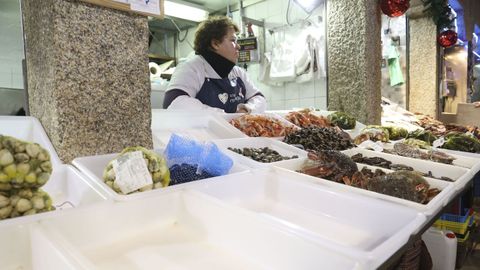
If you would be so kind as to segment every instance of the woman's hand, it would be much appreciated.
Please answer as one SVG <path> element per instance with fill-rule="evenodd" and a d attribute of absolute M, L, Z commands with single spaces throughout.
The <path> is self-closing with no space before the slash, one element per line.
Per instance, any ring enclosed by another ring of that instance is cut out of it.
<path fill-rule="evenodd" d="M 475 101 L 477 102 L 473 102 L 473 105 L 476 107 L 474 108 L 479 108 L 480 106 L 480 101 Z"/>
<path fill-rule="evenodd" d="M 248 113 L 248 110 L 245 108 L 238 108 L 236 112 L 237 113 Z"/>

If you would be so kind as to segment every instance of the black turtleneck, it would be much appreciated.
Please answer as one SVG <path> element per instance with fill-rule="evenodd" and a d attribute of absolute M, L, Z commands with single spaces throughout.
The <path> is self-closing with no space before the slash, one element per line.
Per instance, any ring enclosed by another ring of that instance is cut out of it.
<path fill-rule="evenodd" d="M 218 75 L 222 78 L 226 78 L 231 71 L 235 65 L 235 63 L 234 63 L 220 55 L 210 50 L 205 50 L 207 51 L 201 54 L 205 59 L 212 67 Z"/>

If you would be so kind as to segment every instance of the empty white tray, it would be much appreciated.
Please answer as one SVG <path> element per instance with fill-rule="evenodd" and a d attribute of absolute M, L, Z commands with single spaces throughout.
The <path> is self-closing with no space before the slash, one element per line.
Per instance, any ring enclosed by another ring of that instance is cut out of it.
<path fill-rule="evenodd" d="M 36 269 L 103 269 L 107 270 L 164 269 L 168 270 L 189 269 L 206 270 L 267 269 L 284 270 L 291 269 L 316 270 L 320 267 L 327 269 L 355 269 L 357 264 L 352 258 L 297 237 L 288 232 L 257 219 L 252 213 L 221 204 L 201 194 L 185 193 L 176 191 L 124 203 L 107 203 L 95 208 L 81 210 L 43 221 L 41 226 L 32 231 L 32 255 Z"/>
<path fill-rule="evenodd" d="M 151 125 L 154 148 L 165 148 L 169 140 L 172 133 L 190 137 L 190 138 L 201 141 L 207 141 L 217 139 L 237 138 L 246 137 L 243 133 L 229 124 L 226 120 L 214 113 L 210 113 L 207 111 L 202 111 L 164 110 L 152 110 L 152 121 Z"/>
<path fill-rule="evenodd" d="M 282 224 L 299 235 L 356 257 L 362 260 L 367 269 L 374 269 L 386 260 L 408 241 L 409 237 L 426 221 L 425 216 L 415 210 L 390 202 L 383 202 L 350 192 L 345 192 L 335 186 L 322 186 L 313 184 L 306 179 L 305 175 L 276 168 L 272 168 L 253 171 L 248 173 L 227 176 L 187 187 L 215 197 L 219 199 L 253 211 L 274 222 Z"/>

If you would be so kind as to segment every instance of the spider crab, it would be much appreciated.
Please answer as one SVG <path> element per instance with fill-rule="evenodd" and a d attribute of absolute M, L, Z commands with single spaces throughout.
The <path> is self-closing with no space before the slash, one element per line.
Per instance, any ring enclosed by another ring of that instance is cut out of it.
<path fill-rule="evenodd" d="M 299 171 L 302 173 L 317 177 L 322 178 L 352 186 L 366 188 L 368 180 L 358 169 L 357 164 L 348 156 L 338 151 L 330 150 L 320 150 L 322 151 L 309 152 L 308 157 L 309 159 L 302 170 Z"/>

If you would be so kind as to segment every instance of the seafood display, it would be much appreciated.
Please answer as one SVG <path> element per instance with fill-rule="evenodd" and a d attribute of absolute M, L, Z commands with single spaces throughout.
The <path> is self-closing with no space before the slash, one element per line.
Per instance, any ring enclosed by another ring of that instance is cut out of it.
<path fill-rule="evenodd" d="M 354 129 L 356 125 L 356 119 L 353 117 L 344 112 L 337 111 L 327 116 L 331 123 L 343 129 Z"/>
<path fill-rule="evenodd" d="M 0 191 L 0 219 L 12 218 L 20 216 L 23 216 L 55 210 L 55 208 L 52 204 L 52 200 L 48 193 L 39 188 L 27 188 L 23 189 L 16 189 L 9 192 Z"/>
<path fill-rule="evenodd" d="M 403 143 L 399 142 L 395 143 L 393 149 L 384 149 L 383 151 L 387 153 L 408 157 L 420 159 L 429 160 L 436 162 L 448 164 L 452 164 L 455 158 L 445 153 L 431 149 L 426 152 L 422 151 L 416 147 Z"/>
<path fill-rule="evenodd" d="M 339 151 L 325 151 L 309 152 L 309 159 L 299 172 L 356 187 L 412 201 L 424 204 L 426 204 L 441 191 L 436 188 L 431 189 L 427 181 L 420 175 L 414 172 L 402 170 L 391 173 L 386 173 L 380 170 L 373 172 L 365 168 L 359 171 L 356 163 L 348 156 Z"/>
<path fill-rule="evenodd" d="M 383 126 L 383 128 L 388 130 L 389 134 L 389 139 L 392 140 L 397 140 L 408 137 L 408 133 L 407 129 L 401 127 L 389 126 Z"/>
<path fill-rule="evenodd" d="M 113 167 L 113 163 L 121 159 L 126 157 L 129 153 L 139 151 L 141 152 L 146 165 L 149 172 L 153 181 L 153 183 L 129 193 L 141 192 L 159 188 L 168 186 L 170 181 L 170 173 L 168 167 L 167 167 L 165 158 L 159 155 L 152 151 L 139 146 L 135 147 L 128 147 L 123 150 L 116 158 L 109 162 L 103 173 L 103 180 L 107 186 L 108 186 L 118 193 L 123 194 L 119 186 L 116 182 L 116 178 L 115 171 Z"/>
<path fill-rule="evenodd" d="M 435 188 L 430 189 L 429 183 L 421 176 L 415 172 L 407 171 L 396 171 L 382 176 L 378 176 L 373 178 L 368 181 L 367 186 L 368 190 L 412 201 L 419 203 L 426 204 L 441 191 Z"/>
<path fill-rule="evenodd" d="M 379 126 L 374 125 L 370 125 L 366 127 L 365 127 L 358 136 L 354 138 L 354 143 L 358 145 L 367 140 L 375 141 L 388 142 L 389 140 L 389 132 L 386 128 Z"/>
<path fill-rule="evenodd" d="M 289 125 L 273 117 L 260 115 L 243 115 L 243 116 L 230 120 L 230 124 L 240 130 L 245 134 L 251 137 L 282 137 L 287 135 L 299 129 L 299 128 L 294 125 Z"/>
<path fill-rule="evenodd" d="M 445 136 L 445 143 L 440 147 L 443 148 L 453 150 L 468 152 L 475 153 L 480 153 L 480 142 L 476 137 L 457 132 L 451 132 Z"/>
<path fill-rule="evenodd" d="M 417 148 L 424 149 L 430 149 L 432 148 L 430 144 L 427 142 L 422 140 L 411 138 L 404 140 L 402 143 L 413 146 Z"/>
<path fill-rule="evenodd" d="M 288 121 L 300 127 L 304 128 L 312 126 L 317 127 L 331 127 L 332 123 L 326 117 L 315 115 L 312 111 L 308 109 L 304 109 L 304 110 L 297 111 L 293 111 L 287 114 L 285 117 Z"/>
<path fill-rule="evenodd" d="M 3 219 L 39 213 L 54 210 L 50 196 L 44 191 L 40 189 L 50 178 L 52 171 L 52 166 L 48 151 L 36 143 L 27 142 L 19 140 L 13 137 L 0 135 L 0 220 Z"/>
<path fill-rule="evenodd" d="M 369 165 L 374 166 L 380 167 L 396 171 L 402 170 L 413 171 L 421 175 L 421 176 L 434 178 L 446 181 L 453 182 L 453 179 L 451 179 L 447 177 L 441 176 L 442 177 L 437 177 L 433 176 L 432 172 L 428 170 L 428 173 L 424 173 L 416 171 L 411 167 L 406 165 L 400 164 L 395 164 L 388 160 L 380 157 L 365 157 L 360 153 L 351 156 L 352 160 L 357 163 L 361 163 Z"/>
<path fill-rule="evenodd" d="M 408 133 L 407 139 L 410 138 L 417 139 L 425 142 L 429 144 L 427 145 L 432 145 L 433 141 L 434 141 L 438 138 L 430 131 L 426 130 L 419 130 L 421 129 L 410 132 L 409 135 Z"/>
<path fill-rule="evenodd" d="M 294 145 L 302 145 L 305 150 L 312 150 L 316 151 L 321 150 L 345 150 L 354 147 L 349 135 L 337 128 L 325 128 L 309 127 L 293 132 L 289 134 L 284 138 L 284 142 Z"/>
<path fill-rule="evenodd" d="M 298 155 L 294 155 L 290 157 L 286 156 L 283 156 L 276 151 L 267 147 L 259 148 L 253 148 L 245 147 L 241 149 L 240 148 L 236 148 L 228 147 L 228 149 L 234 152 L 239 154 L 250 158 L 256 161 L 264 163 L 268 163 L 291 159 L 298 158 Z"/>
<path fill-rule="evenodd" d="M 433 135 L 439 136 L 443 135 L 447 131 L 446 127 L 442 122 L 437 120 L 430 116 L 421 114 L 415 114 L 416 118 L 418 119 L 416 124 L 428 131 L 432 132 Z"/>
<path fill-rule="evenodd" d="M 478 127 L 474 126 L 464 126 L 452 124 L 447 124 L 445 126 L 448 132 L 455 132 L 466 133 L 470 133 L 478 139 L 480 140 L 480 130 Z"/>
<path fill-rule="evenodd" d="M 349 185 L 362 187 L 366 185 L 364 176 L 359 171 L 356 163 L 348 156 L 338 151 L 330 150 L 321 150 L 309 152 L 307 161 L 299 172 L 309 175 Z"/>
<path fill-rule="evenodd" d="M 422 127 L 426 130 L 430 131 L 436 136 L 444 136 L 451 132 L 466 133 L 470 133 L 475 137 L 480 140 L 480 130 L 478 127 L 469 125 L 465 126 L 454 124 L 445 124 L 429 116 L 425 115 L 416 115 L 417 119 L 417 124 Z"/>
<path fill-rule="evenodd" d="M 52 166 L 48 151 L 36 143 L 25 142 L 9 136 L 4 136 L 0 135 L 0 191 L 9 191 L 13 189 L 26 188 L 37 188 L 43 186 L 49 179 L 52 172 Z"/>

